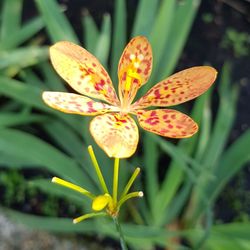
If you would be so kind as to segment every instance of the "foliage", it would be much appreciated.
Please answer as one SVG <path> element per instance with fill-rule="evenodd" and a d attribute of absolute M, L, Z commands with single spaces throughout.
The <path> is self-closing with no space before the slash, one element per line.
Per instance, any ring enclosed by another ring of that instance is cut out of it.
<path fill-rule="evenodd" d="M 200 133 L 190 139 L 183 139 L 176 144 L 154 135 L 142 134 L 140 153 L 130 161 L 122 162 L 121 168 L 123 179 L 119 185 L 123 185 L 132 173 L 132 166 L 141 166 L 143 171 L 141 180 L 137 184 L 139 188 L 145 191 L 145 199 L 132 203 L 122 210 L 123 226 L 126 239 L 136 249 L 153 249 L 156 245 L 163 246 L 177 244 L 178 249 L 190 249 L 179 242 L 184 237 L 192 249 L 249 249 L 250 240 L 250 222 L 222 224 L 217 225 L 213 221 L 213 207 L 219 194 L 231 178 L 249 162 L 250 132 L 246 131 L 234 142 L 228 145 L 229 136 L 235 118 L 238 93 L 238 88 L 232 85 L 230 74 L 231 64 L 225 63 L 217 83 L 219 87 L 219 103 L 215 117 L 212 112 L 211 104 L 214 91 L 204 95 L 195 102 L 192 111 L 192 116 L 200 125 Z M 87 129 L 88 119 L 84 117 L 62 114 L 46 107 L 40 98 L 43 90 L 65 91 L 65 86 L 53 70 L 47 59 L 47 47 L 42 44 L 44 33 L 39 33 L 43 27 L 46 31 L 46 39 L 53 43 L 62 39 L 80 43 L 78 37 L 56 0 L 35 0 L 39 16 L 24 23 L 20 22 L 23 1 L 15 0 L 4 0 L 1 7 L 0 40 L 0 94 L 3 98 L 0 117 L 0 162 L 3 167 L 9 169 L 42 169 L 54 174 L 94 192 L 98 191 L 98 182 L 94 175 L 86 149 L 89 144 L 95 145 Z M 146 88 L 150 87 L 174 70 L 186 41 L 199 4 L 198 0 L 174 1 L 156 1 L 140 0 L 138 6 L 131 36 L 146 35 L 152 44 L 154 55 L 154 72 Z M 114 22 L 112 28 L 110 16 L 105 14 L 100 31 L 92 18 L 88 13 L 83 14 L 82 21 L 85 47 L 97 57 L 110 71 L 114 82 L 116 82 L 116 66 L 127 39 L 125 0 L 116 0 Z M 43 217 L 25 214 L 5 208 L 6 213 L 15 219 L 32 227 L 57 232 L 79 232 L 90 235 L 96 233 L 116 238 L 115 230 L 110 221 L 104 218 L 98 218 L 75 225 L 68 219 L 53 217 Z M 62 187 L 51 184 L 49 179 L 32 179 L 32 185 L 53 197 L 62 198 L 70 197 L 71 203 L 83 206 L 83 211 L 89 208 L 82 197 Z M 111 161 L 94 145 L 106 181 L 110 186 L 112 181 L 110 174 Z M 109 54 L 112 58 L 109 64 Z"/>

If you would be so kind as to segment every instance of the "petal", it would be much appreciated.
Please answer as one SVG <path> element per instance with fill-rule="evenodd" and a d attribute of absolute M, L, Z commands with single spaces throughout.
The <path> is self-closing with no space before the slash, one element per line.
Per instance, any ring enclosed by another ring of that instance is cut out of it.
<path fill-rule="evenodd" d="M 194 67 L 178 72 L 162 81 L 157 84 L 152 88 L 142 97 L 135 103 L 133 105 L 133 109 L 139 109 L 144 108 L 150 106 L 158 106 L 160 107 L 177 105 L 178 104 L 191 100 L 205 92 L 212 84 L 215 80 L 217 75 L 217 71 L 213 68 L 208 66 L 197 66 L 199 67 Z"/>
<path fill-rule="evenodd" d="M 133 100 L 138 90 L 142 85 L 146 83 L 151 73 L 152 65 L 152 51 L 151 46 L 147 39 L 143 36 L 139 36 L 132 39 L 125 48 L 123 53 L 120 59 L 118 68 L 119 88 L 119 92 L 120 100 L 123 100 L 124 105 L 130 104 Z"/>
<path fill-rule="evenodd" d="M 112 113 L 110 114 L 106 114 L 98 116 L 93 119 L 90 124 L 90 131 L 96 142 L 108 155 L 109 157 L 122 158 L 127 158 L 131 156 L 135 151 L 137 147 L 139 135 L 138 137 L 138 128 L 134 120 L 129 116 Z"/>
<path fill-rule="evenodd" d="M 144 129 L 162 136 L 173 138 L 183 138 L 190 137 L 198 131 L 198 125 L 188 116 L 180 112 L 175 110 L 165 109 L 158 109 L 154 110 L 147 111 L 141 110 L 137 111 L 137 115 L 139 123 L 143 129 Z"/>
<path fill-rule="evenodd" d="M 91 99 L 90 98 L 75 94 L 71 93 L 58 92 L 54 92 L 44 91 L 42 97 L 43 99 L 46 104 L 51 107 L 66 113 L 78 114 L 83 115 L 95 115 L 105 113 L 109 111 L 117 111 L 118 108 L 100 102 L 96 102 Z"/>
<path fill-rule="evenodd" d="M 110 78 L 108 74 L 96 58 L 86 50 L 79 46 L 69 42 L 63 41 L 57 43 L 50 47 L 50 57 L 53 65 L 58 74 L 66 81 L 67 81 L 72 88 L 78 92 L 85 95 L 102 100 L 114 105 L 118 105 L 119 101 L 117 97 Z"/>

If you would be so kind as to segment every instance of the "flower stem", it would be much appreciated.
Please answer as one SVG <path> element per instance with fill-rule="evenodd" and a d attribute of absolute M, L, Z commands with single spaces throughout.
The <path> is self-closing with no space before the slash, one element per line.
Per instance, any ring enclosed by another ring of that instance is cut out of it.
<path fill-rule="evenodd" d="M 123 232 L 122 232 L 120 224 L 117 217 L 115 215 L 113 218 L 114 223 L 116 227 L 116 229 L 119 234 L 121 249 L 124 250 L 128 250 L 124 237 Z"/>
<path fill-rule="evenodd" d="M 114 206 L 115 208 L 117 204 L 117 200 L 118 186 L 119 166 L 119 158 L 115 158 L 114 164 L 114 168 L 113 183 L 113 198 Z"/>

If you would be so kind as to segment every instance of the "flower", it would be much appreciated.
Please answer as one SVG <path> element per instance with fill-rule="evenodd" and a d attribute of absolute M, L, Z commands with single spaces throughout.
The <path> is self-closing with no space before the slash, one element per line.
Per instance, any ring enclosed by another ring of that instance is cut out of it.
<path fill-rule="evenodd" d="M 146 108 L 155 106 L 160 107 L 173 106 L 190 100 L 200 95 L 206 91 L 216 79 L 217 72 L 214 68 L 207 66 L 203 66 L 193 67 L 179 72 L 159 82 L 137 101 L 133 103 L 133 101 L 139 88 L 145 84 L 150 77 L 152 66 L 152 50 L 150 44 L 146 38 L 142 36 L 137 36 L 130 41 L 124 50 L 119 62 L 118 68 L 119 90 L 119 98 L 118 98 L 109 76 L 106 71 L 95 57 L 87 51 L 79 46 L 66 41 L 61 41 L 50 47 L 50 55 L 53 66 L 57 72 L 71 87 L 82 95 L 72 93 L 54 92 L 47 91 L 43 93 L 43 99 L 47 105 L 62 112 L 82 115 L 97 116 L 90 122 L 90 132 L 98 145 L 107 153 L 109 157 L 124 158 L 130 157 L 136 150 L 138 142 L 138 128 L 134 120 L 129 114 L 137 116 L 140 126 L 144 129 L 162 136 L 174 138 L 181 138 L 190 137 L 198 131 L 198 125 L 188 116 L 178 111 L 170 109 L 162 109 L 146 110 Z M 98 102 L 94 99 L 98 99 L 105 102 Z"/>

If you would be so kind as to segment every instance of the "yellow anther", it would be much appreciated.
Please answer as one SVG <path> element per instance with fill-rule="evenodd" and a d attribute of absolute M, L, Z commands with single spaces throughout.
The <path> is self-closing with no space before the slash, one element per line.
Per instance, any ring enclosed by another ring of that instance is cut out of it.
<path fill-rule="evenodd" d="M 100 195 L 95 198 L 92 203 L 92 209 L 95 211 L 99 211 L 103 209 L 107 206 L 110 201 L 111 198 L 110 195 L 106 194 L 102 195 Z"/>

